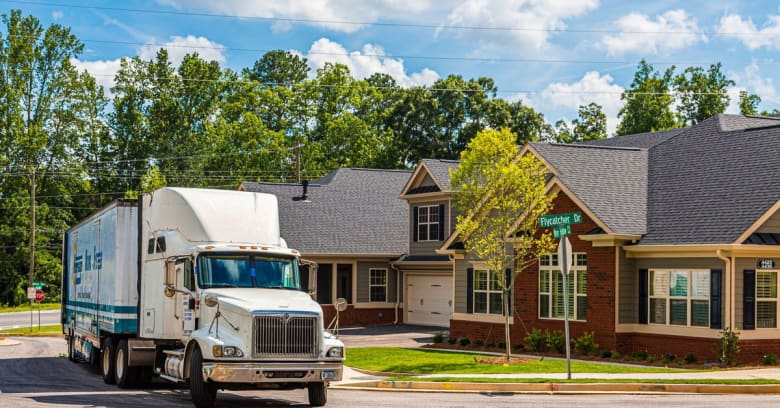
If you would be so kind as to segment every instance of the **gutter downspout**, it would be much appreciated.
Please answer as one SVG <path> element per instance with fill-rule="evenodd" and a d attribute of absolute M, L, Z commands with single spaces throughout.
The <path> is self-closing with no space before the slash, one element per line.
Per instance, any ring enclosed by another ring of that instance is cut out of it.
<path fill-rule="evenodd" d="M 725 280 L 728 283 L 726 287 L 727 291 L 728 306 L 728 310 L 726 314 L 726 318 L 727 316 L 725 327 L 732 328 L 733 330 L 734 304 L 733 297 L 734 291 L 733 282 L 734 274 L 731 267 L 732 266 L 731 259 L 723 255 L 721 249 L 717 249 L 715 255 L 720 259 L 725 262 L 725 270 L 727 271 L 728 275 Z"/>
<path fill-rule="evenodd" d="M 394 312 L 395 314 L 393 324 L 397 325 L 399 320 L 399 316 L 400 294 L 400 289 L 401 273 L 399 269 L 398 269 L 394 263 L 390 263 L 391 268 L 396 271 L 396 300 L 394 308 Z"/>

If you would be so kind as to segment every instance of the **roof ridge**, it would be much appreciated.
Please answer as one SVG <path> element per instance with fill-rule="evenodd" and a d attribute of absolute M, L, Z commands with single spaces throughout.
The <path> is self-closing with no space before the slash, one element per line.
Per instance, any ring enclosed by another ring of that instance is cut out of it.
<path fill-rule="evenodd" d="M 646 148 L 617 146 L 594 145 L 571 143 L 562 143 L 552 142 L 548 143 L 542 142 L 536 142 L 542 144 L 548 144 L 552 146 L 570 147 L 579 148 L 601 149 L 612 150 L 637 151 L 644 151 L 649 150 Z"/>
<path fill-rule="evenodd" d="M 342 170 L 346 169 L 358 171 L 366 171 L 387 172 L 401 172 L 408 173 L 412 172 L 412 170 L 406 169 L 386 169 L 370 168 L 352 167 L 349 167 L 345 168 L 340 168 L 336 170 Z"/>

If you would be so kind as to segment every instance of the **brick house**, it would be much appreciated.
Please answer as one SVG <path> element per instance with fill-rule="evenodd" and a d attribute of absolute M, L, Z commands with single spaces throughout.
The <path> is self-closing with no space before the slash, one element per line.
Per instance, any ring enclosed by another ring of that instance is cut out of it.
<path fill-rule="evenodd" d="M 771 352 L 780 355 L 779 301 L 780 233 L 780 118 L 718 115 L 688 128 L 626 136 L 579 144 L 531 143 L 523 147 L 524 154 L 533 154 L 545 163 L 550 173 L 549 189 L 557 194 L 553 213 L 581 211 L 584 223 L 572 226 L 571 240 L 577 261 L 570 276 L 569 301 L 572 337 L 594 331 L 599 348 L 627 353 L 641 349 L 652 354 L 672 353 L 680 357 L 692 352 L 701 360 L 715 361 L 715 348 L 723 328 L 739 329 L 743 361 L 754 361 Z M 503 315 L 493 304 L 501 299 L 485 282 L 485 267 L 463 250 L 454 232 L 436 252 L 452 258 L 454 299 L 449 335 L 499 343 L 503 338 Z M 561 276 L 555 256 L 546 256 L 519 276 L 512 293 L 512 341 L 519 344 L 531 328 L 563 329 L 563 304 Z"/>

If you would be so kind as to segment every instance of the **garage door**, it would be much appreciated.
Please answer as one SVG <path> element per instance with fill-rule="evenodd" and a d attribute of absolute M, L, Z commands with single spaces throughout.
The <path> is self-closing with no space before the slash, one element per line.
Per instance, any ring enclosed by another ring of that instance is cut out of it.
<path fill-rule="evenodd" d="M 449 322 L 451 318 L 452 292 L 452 277 L 447 276 L 408 275 L 406 296 L 407 302 L 407 323 L 431 326 L 449 327 Z"/>

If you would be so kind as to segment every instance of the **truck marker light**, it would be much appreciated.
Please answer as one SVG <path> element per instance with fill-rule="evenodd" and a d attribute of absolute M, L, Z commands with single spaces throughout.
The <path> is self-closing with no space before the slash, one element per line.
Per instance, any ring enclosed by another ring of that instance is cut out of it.
<path fill-rule="evenodd" d="M 239 248 L 243 250 L 247 249 L 247 246 L 243 245 L 240 245 Z"/>
<path fill-rule="evenodd" d="M 257 248 L 257 246 L 251 246 L 250 248 L 254 250 L 258 249 Z"/>
<path fill-rule="evenodd" d="M 270 249 L 266 246 L 263 246 L 262 245 L 261 250 L 267 250 Z"/>
<path fill-rule="evenodd" d="M 296 255 L 299 253 L 297 250 L 291 250 L 292 253 Z"/>
<path fill-rule="evenodd" d="M 204 249 L 209 250 L 214 248 L 214 246 L 208 245 L 204 247 L 206 248 Z"/>

